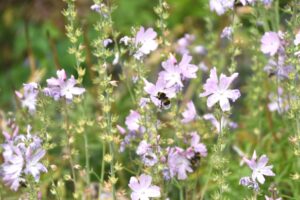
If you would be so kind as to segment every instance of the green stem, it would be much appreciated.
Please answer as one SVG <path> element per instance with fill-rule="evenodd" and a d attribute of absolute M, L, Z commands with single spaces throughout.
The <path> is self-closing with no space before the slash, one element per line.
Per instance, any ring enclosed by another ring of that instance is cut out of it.
<path fill-rule="evenodd" d="M 87 174 L 87 178 L 86 180 L 88 187 L 90 184 L 90 169 L 89 154 L 88 139 L 86 133 L 84 135 L 85 153 L 85 159 L 86 159 L 85 161 Z"/>
<path fill-rule="evenodd" d="M 100 179 L 99 188 L 98 199 L 100 199 L 101 191 L 103 182 L 104 182 L 105 165 L 104 157 L 106 153 L 106 146 L 104 140 L 102 143 L 102 154 L 101 169 Z"/>

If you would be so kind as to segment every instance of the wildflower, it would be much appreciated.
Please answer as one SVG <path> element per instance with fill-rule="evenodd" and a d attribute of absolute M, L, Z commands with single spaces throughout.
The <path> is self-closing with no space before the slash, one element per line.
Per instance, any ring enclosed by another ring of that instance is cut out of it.
<path fill-rule="evenodd" d="M 265 180 L 264 176 L 275 176 L 274 172 L 272 171 L 273 165 L 267 166 L 266 165 L 268 161 L 268 157 L 265 155 L 263 155 L 257 160 L 256 152 L 254 151 L 253 155 L 251 159 L 251 160 L 244 158 L 245 163 L 252 169 L 252 177 L 251 175 L 252 180 L 256 181 L 256 178 L 258 182 L 262 184 L 266 181 Z"/>
<path fill-rule="evenodd" d="M 151 150 L 151 145 L 147 143 L 148 142 L 144 140 L 140 142 L 138 147 L 136 151 L 137 155 L 142 155 L 146 153 L 150 150 Z"/>
<path fill-rule="evenodd" d="M 152 177 L 148 175 L 144 174 L 141 175 L 141 176 L 137 178 L 135 177 L 131 177 L 130 179 L 129 186 L 133 191 L 131 194 L 131 199 L 134 200 L 148 200 L 151 198 L 160 197 L 161 195 L 159 186 L 151 185 L 152 179 Z"/>
<path fill-rule="evenodd" d="M 283 90 L 280 86 L 277 90 L 277 94 L 271 93 L 269 96 L 270 103 L 268 105 L 269 110 L 272 112 L 276 111 L 280 114 L 288 110 L 289 109 L 289 105 L 288 100 L 284 95 L 283 97 Z"/>
<path fill-rule="evenodd" d="M 230 106 L 229 99 L 231 99 L 234 103 L 240 96 L 240 91 L 237 89 L 233 89 L 235 90 L 228 89 L 233 80 L 238 76 L 238 73 L 235 73 L 228 77 L 223 74 L 222 73 L 219 80 L 216 72 L 216 68 L 214 68 L 210 70 L 210 77 L 209 77 L 204 85 L 204 88 L 205 92 L 200 94 L 200 98 L 201 97 L 209 96 L 207 100 L 207 105 L 210 109 L 214 104 L 216 104 L 218 101 L 223 112 L 224 111 L 228 111 L 230 110 Z"/>
<path fill-rule="evenodd" d="M 242 4 L 244 6 L 248 4 L 252 4 L 255 3 L 256 0 L 240 0 L 240 1 Z"/>
<path fill-rule="evenodd" d="M 232 38 L 233 31 L 232 27 L 225 27 L 222 32 L 220 37 L 223 39 L 224 39 L 227 38 L 225 39 L 231 40 Z"/>
<path fill-rule="evenodd" d="M 113 40 L 109 38 L 104 40 L 103 41 L 103 46 L 106 47 L 110 44 L 113 43 Z"/>
<path fill-rule="evenodd" d="M 182 80 L 194 78 L 197 78 L 196 73 L 198 69 L 197 65 L 190 64 L 192 57 L 187 54 L 184 54 L 181 61 L 177 65 L 177 61 L 175 57 L 171 55 L 167 61 L 162 62 L 162 67 L 165 69 L 159 73 L 159 79 L 161 79 L 165 81 L 165 87 L 168 88 L 173 87 L 181 89 L 183 86 Z"/>
<path fill-rule="evenodd" d="M 261 51 L 266 54 L 269 54 L 270 56 L 274 56 L 278 51 L 281 45 L 281 41 L 278 33 L 274 32 L 266 32 L 261 39 Z"/>
<path fill-rule="evenodd" d="M 135 58 L 139 60 L 140 60 L 142 56 L 147 55 L 152 51 L 156 50 L 158 46 L 158 44 L 155 40 L 156 36 L 157 38 L 157 34 L 152 28 L 148 28 L 146 31 L 144 27 L 141 27 L 134 39 L 134 44 L 137 49 L 137 51 L 134 55 Z"/>
<path fill-rule="evenodd" d="M 200 45 L 198 45 L 194 47 L 194 52 L 198 54 L 203 56 L 207 54 L 207 50 L 204 46 Z"/>
<path fill-rule="evenodd" d="M 92 10 L 99 13 L 100 14 L 105 18 L 109 17 L 108 16 L 108 11 L 105 5 L 106 4 L 100 3 L 102 4 L 94 4 L 89 8 Z"/>
<path fill-rule="evenodd" d="M 193 102 L 191 101 L 187 103 L 187 107 L 185 111 L 182 113 L 183 119 L 180 121 L 183 123 L 188 123 L 196 119 L 197 118 L 197 114 L 195 106 Z"/>
<path fill-rule="evenodd" d="M 46 152 L 41 145 L 41 140 L 39 137 L 30 134 L 30 127 L 28 127 L 27 134 L 26 136 L 22 135 L 17 136 L 11 140 L 7 140 L 3 145 L 2 143 L 2 148 L 4 149 L 3 154 L 4 162 L 1 167 L 1 173 L 0 173 L 5 184 L 15 191 L 19 188 L 21 182 L 25 182 L 25 178 L 24 175 L 31 175 L 37 183 L 39 180 L 41 172 L 47 172 L 46 168 L 40 161 L 44 156 Z"/>
<path fill-rule="evenodd" d="M 215 11 L 218 15 L 223 15 L 227 10 L 232 9 L 233 9 L 234 5 L 234 0 L 210 0 L 210 9 L 211 11 Z"/>
<path fill-rule="evenodd" d="M 270 6 L 271 5 L 273 0 L 261 0 L 264 5 L 266 6 Z"/>
<path fill-rule="evenodd" d="M 294 67 L 290 65 L 285 65 L 285 55 L 278 55 L 278 59 L 277 62 L 273 59 L 271 59 L 269 60 L 267 65 L 264 67 L 264 71 L 265 71 L 270 75 L 268 76 L 275 75 L 280 79 L 289 78 L 290 73 L 294 71 Z"/>
<path fill-rule="evenodd" d="M 192 59 L 192 57 L 190 55 L 186 54 L 184 54 L 181 61 L 178 65 L 181 71 L 183 81 L 185 79 L 190 79 L 195 78 L 197 77 L 196 72 L 198 71 L 198 67 L 196 65 L 190 64 L 190 63 Z"/>
<path fill-rule="evenodd" d="M 28 108 L 28 109 L 30 113 L 34 113 L 36 109 L 37 98 L 38 94 L 38 87 L 37 83 L 31 82 L 33 83 L 23 84 L 24 88 L 24 92 L 23 94 L 17 91 L 15 92 L 18 98 L 20 99 L 22 107 Z"/>
<path fill-rule="evenodd" d="M 230 119 L 228 119 L 223 116 L 221 118 L 221 122 L 218 121 L 213 114 L 209 113 L 208 113 L 204 115 L 203 114 L 203 118 L 206 120 L 210 121 L 212 125 L 216 128 L 217 132 L 220 133 L 222 129 L 226 127 L 227 125 L 231 128 L 233 129 L 237 128 L 237 124 L 234 122 L 228 120 Z"/>
<path fill-rule="evenodd" d="M 166 61 L 162 62 L 162 66 L 164 70 L 159 73 L 159 79 L 160 79 L 164 80 L 165 84 L 165 87 L 168 88 L 175 86 L 177 87 L 177 86 L 181 88 L 182 86 L 183 88 L 183 84 L 181 80 L 181 70 L 176 63 L 177 62 L 174 56 L 171 55 L 169 59 Z"/>
<path fill-rule="evenodd" d="M 73 75 L 68 80 L 64 69 L 57 71 L 57 77 L 59 78 L 55 78 L 53 77 L 49 79 L 47 79 L 47 87 L 43 90 L 45 94 L 52 97 L 56 100 L 60 100 L 59 99 L 64 97 L 69 101 L 71 101 L 72 100 L 74 95 L 80 95 L 84 93 L 85 92 L 85 88 L 75 87 L 76 83 L 76 81 Z"/>
<path fill-rule="evenodd" d="M 195 39 L 195 36 L 190 34 L 185 34 L 184 37 L 180 38 L 177 42 L 176 52 L 180 53 L 181 55 L 188 54 L 189 54 L 189 50 L 188 48 L 192 43 Z"/>
<path fill-rule="evenodd" d="M 189 159 L 193 157 L 194 155 L 198 153 L 202 157 L 206 157 L 207 155 L 207 150 L 206 146 L 202 143 L 200 143 L 200 136 L 196 133 L 198 132 L 194 132 L 190 133 L 191 138 L 190 141 L 190 147 L 186 150 L 187 154 L 187 156 Z"/>
<path fill-rule="evenodd" d="M 142 127 L 141 127 L 139 123 L 141 116 L 137 111 L 131 110 L 130 109 L 130 113 L 126 118 L 125 123 L 127 127 L 130 131 L 137 131 L 141 130 Z"/>
<path fill-rule="evenodd" d="M 162 78 L 158 79 L 155 85 L 153 83 L 149 82 L 145 79 L 144 80 L 145 85 L 144 87 L 144 91 L 150 95 L 150 98 L 151 100 L 156 106 L 161 107 L 162 103 L 160 99 L 159 101 L 158 95 L 159 93 L 163 93 L 165 94 L 167 98 L 172 98 L 176 96 L 176 92 L 175 94 L 176 89 L 174 87 L 168 88 L 166 88 L 165 82 Z"/>
<path fill-rule="evenodd" d="M 242 177 L 239 182 L 240 185 L 245 186 L 252 189 L 257 192 L 259 189 L 259 184 L 255 181 L 253 181 L 251 177 Z"/>
<path fill-rule="evenodd" d="M 170 148 L 168 154 L 168 161 L 167 161 L 170 174 L 170 177 L 178 176 L 176 177 L 180 180 L 183 180 L 187 178 L 187 173 L 189 172 L 193 172 L 190 162 L 186 156 L 185 151 L 182 149 L 178 147 L 174 147 L 176 148 Z"/>
<path fill-rule="evenodd" d="M 299 30 L 295 37 L 294 41 L 294 45 L 296 45 L 296 46 L 300 44 L 300 32 Z"/>
<path fill-rule="evenodd" d="M 126 46 L 130 43 L 132 39 L 130 38 L 131 37 L 125 36 L 120 39 L 120 43 L 124 43 L 125 47 Z"/>

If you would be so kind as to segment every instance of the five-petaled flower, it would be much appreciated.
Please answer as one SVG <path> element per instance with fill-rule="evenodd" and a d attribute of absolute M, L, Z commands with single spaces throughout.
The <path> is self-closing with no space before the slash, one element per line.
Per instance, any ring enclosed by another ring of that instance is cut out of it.
<path fill-rule="evenodd" d="M 220 75 L 220 79 L 218 79 L 216 71 L 216 68 L 212 68 L 210 72 L 210 77 L 209 77 L 204 85 L 204 92 L 200 94 L 200 98 L 201 97 L 209 96 L 207 100 L 207 106 L 210 108 L 218 102 L 219 102 L 222 111 L 229 111 L 230 109 L 230 105 L 229 100 L 230 98 L 233 102 L 237 100 L 240 96 L 240 91 L 237 89 L 231 90 L 233 89 L 229 89 L 230 84 L 237 78 L 238 74 L 239 73 L 235 73 L 228 77 L 223 74 Z"/>
<path fill-rule="evenodd" d="M 148 175 L 144 174 L 143 174 L 139 176 L 141 177 L 135 178 L 137 177 L 131 177 L 128 185 L 133 191 L 131 194 L 131 199 L 134 200 L 148 200 L 151 198 L 160 197 L 161 195 L 159 186 L 151 185 L 152 181 L 152 177 Z"/>

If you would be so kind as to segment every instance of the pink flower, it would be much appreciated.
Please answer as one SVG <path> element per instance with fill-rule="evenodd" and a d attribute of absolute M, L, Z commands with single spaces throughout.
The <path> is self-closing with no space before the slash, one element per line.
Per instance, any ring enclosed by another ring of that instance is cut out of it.
<path fill-rule="evenodd" d="M 171 54 L 171 57 L 166 61 L 162 62 L 162 66 L 164 70 L 159 73 L 159 79 L 161 79 L 165 81 L 165 87 L 168 88 L 175 86 L 182 87 L 183 87 L 183 84 L 181 80 L 181 69 L 176 64 L 177 60 Z"/>
<path fill-rule="evenodd" d="M 184 86 L 183 85 L 182 81 L 186 79 L 196 78 L 197 77 L 196 72 L 198 71 L 198 67 L 196 65 L 190 64 L 192 57 L 187 54 L 184 54 L 180 63 L 179 62 L 178 64 L 176 59 L 172 54 L 167 61 L 162 62 L 162 67 L 165 69 L 159 73 L 159 79 L 161 79 L 165 81 L 165 87 L 168 88 L 173 87 L 177 88 L 181 88 Z"/>
<path fill-rule="evenodd" d="M 128 130 L 133 131 L 139 131 L 141 127 L 139 123 L 141 117 L 139 113 L 137 111 L 131 110 L 130 109 L 130 113 L 126 118 L 125 123 L 128 129 Z"/>
<path fill-rule="evenodd" d="M 253 155 L 251 159 L 251 160 L 244 158 L 244 162 L 252 169 L 252 180 L 257 181 L 262 184 L 266 181 L 265 180 L 264 176 L 275 176 L 274 172 L 272 171 L 273 165 L 267 166 L 266 165 L 268 161 L 268 157 L 265 155 L 263 155 L 257 160 L 256 152 L 254 151 Z"/>
<path fill-rule="evenodd" d="M 169 150 L 168 157 L 168 161 L 167 161 L 170 174 L 170 177 L 178 176 L 176 177 L 180 180 L 183 180 L 187 178 L 187 173 L 189 172 L 193 172 L 190 162 L 188 159 L 184 150 L 178 147 L 174 147 L 176 148 L 170 148 Z"/>
<path fill-rule="evenodd" d="M 69 101 L 71 101 L 72 100 L 74 95 L 80 95 L 84 93 L 85 92 L 85 88 L 75 87 L 76 83 L 74 76 L 71 76 L 71 78 L 67 79 L 67 76 L 64 69 L 57 71 L 57 77 L 59 78 L 55 78 L 53 77 L 49 79 L 47 79 L 47 87 L 43 90 L 45 94 L 52 97 L 56 100 L 60 100 L 59 99 L 64 97 Z"/>
<path fill-rule="evenodd" d="M 152 51 L 156 50 L 158 46 L 158 44 L 155 40 L 156 36 L 157 38 L 157 34 L 152 28 L 148 28 L 146 31 L 144 27 L 141 27 L 136 36 L 134 39 L 134 43 L 136 48 L 138 48 L 137 52 L 134 55 L 135 58 L 139 60 L 140 60 L 142 56 L 147 55 Z"/>
<path fill-rule="evenodd" d="M 279 36 L 278 33 L 274 32 L 266 32 L 261 39 L 261 51 L 266 54 L 269 54 L 270 56 L 274 56 L 278 51 L 281 45 L 281 41 Z"/>
<path fill-rule="evenodd" d="M 20 99 L 22 107 L 28 108 L 29 112 L 31 113 L 35 112 L 36 108 L 37 99 L 38 93 L 38 87 L 37 83 L 31 82 L 33 83 L 23 84 L 24 88 L 24 92 L 23 94 L 17 91 L 15 92 L 19 99 Z"/>
<path fill-rule="evenodd" d="M 218 15 L 223 15 L 227 10 L 232 9 L 233 9 L 234 5 L 234 0 L 210 0 L 210 9 L 211 11 L 215 11 Z"/>
<path fill-rule="evenodd" d="M 235 122 L 229 121 L 230 120 L 222 116 L 221 118 L 221 122 L 218 121 L 213 114 L 209 113 L 208 113 L 204 115 L 203 114 L 203 118 L 206 120 L 210 121 L 212 125 L 216 128 L 217 132 L 220 133 L 221 129 L 225 128 L 227 125 L 231 128 L 237 128 L 238 125 Z"/>
<path fill-rule="evenodd" d="M 131 199 L 134 200 L 149 200 L 150 198 L 154 198 L 162 196 L 161 195 L 159 186 L 151 185 L 152 179 L 152 177 L 143 173 L 141 176 L 137 178 L 135 177 L 131 177 L 130 179 L 129 186 L 133 191 L 131 194 Z"/>
<path fill-rule="evenodd" d="M 188 123 L 196 119 L 197 118 L 197 114 L 195 106 L 193 102 L 191 101 L 187 103 L 187 107 L 185 111 L 182 113 L 183 119 L 180 121 L 183 123 Z"/>
<path fill-rule="evenodd" d="M 209 96 L 207 100 L 207 105 L 210 109 L 214 104 L 216 104 L 218 101 L 223 112 L 224 111 L 228 111 L 230 110 L 230 106 L 229 99 L 231 99 L 234 103 L 240 96 L 240 91 L 237 89 L 233 89 L 235 90 L 228 89 L 231 83 L 237 78 L 238 74 L 239 73 L 235 73 L 228 77 L 221 73 L 220 80 L 218 79 L 216 71 L 216 68 L 212 68 L 210 72 L 210 77 L 209 77 L 204 85 L 204 88 L 205 92 L 200 94 L 200 98 L 201 97 Z"/>
<path fill-rule="evenodd" d="M 28 126 L 27 135 L 19 135 L 9 139 L 5 143 L 1 145 L 4 151 L 3 152 L 4 163 L 1 166 L 0 176 L 1 176 L 5 184 L 15 191 L 19 189 L 20 183 L 25 181 L 25 175 L 31 175 L 37 183 L 39 180 L 41 172 L 47 172 L 46 168 L 40 161 L 45 155 L 46 151 L 42 147 L 42 142 L 40 138 L 34 135 L 30 135 L 30 126 Z"/>
<path fill-rule="evenodd" d="M 180 38 L 177 42 L 176 52 L 180 53 L 182 55 L 187 54 L 189 53 L 189 49 L 188 48 L 192 43 L 195 39 L 195 36 L 190 34 L 185 34 L 184 37 Z"/>
<path fill-rule="evenodd" d="M 221 36 L 220 36 L 222 39 L 227 38 L 225 39 L 231 40 L 232 39 L 233 29 L 232 27 L 225 27 L 222 31 Z"/>
<path fill-rule="evenodd" d="M 150 98 L 153 103 L 157 106 L 159 107 L 161 106 L 161 102 L 158 98 L 158 93 L 162 93 L 166 94 L 167 97 L 171 99 L 172 98 L 176 96 L 176 92 L 175 94 L 176 88 L 172 87 L 170 88 L 166 88 L 165 81 L 162 79 L 158 79 L 155 85 L 153 83 L 149 82 L 145 79 L 144 80 L 145 85 L 144 87 L 144 91 L 150 95 Z"/>
<path fill-rule="evenodd" d="M 191 138 L 190 143 L 190 147 L 186 150 L 187 154 L 187 156 L 189 159 L 193 157 L 195 154 L 199 153 L 201 157 L 206 157 L 207 155 L 207 150 L 206 146 L 202 143 L 200 143 L 200 136 L 196 133 L 198 132 L 194 132 L 190 133 Z"/>

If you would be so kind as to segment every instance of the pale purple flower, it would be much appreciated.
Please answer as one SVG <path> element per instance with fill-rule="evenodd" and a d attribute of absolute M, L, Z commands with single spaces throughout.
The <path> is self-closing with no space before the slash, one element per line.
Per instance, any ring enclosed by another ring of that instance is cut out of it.
<path fill-rule="evenodd" d="M 142 161 L 146 166 L 151 167 L 155 165 L 158 161 L 158 159 L 156 155 L 156 154 L 151 151 L 149 151 L 142 155 Z"/>
<path fill-rule="evenodd" d="M 129 36 L 125 36 L 120 39 L 120 43 L 123 43 L 126 47 L 132 40 L 132 38 L 128 37 Z"/>
<path fill-rule="evenodd" d="M 174 147 L 176 148 L 170 148 L 168 154 L 168 159 L 167 161 L 170 174 L 170 177 L 175 177 L 176 175 L 179 180 L 183 180 L 187 178 L 187 173 L 189 172 L 193 172 L 192 167 L 191 169 L 191 164 L 189 160 L 186 156 L 186 152 L 182 149 L 178 147 Z"/>
<path fill-rule="evenodd" d="M 146 31 L 144 27 L 141 27 L 134 39 L 134 44 L 137 49 L 137 51 L 134 55 L 135 58 L 139 60 L 145 55 L 147 55 L 152 51 L 156 50 L 158 46 L 158 44 L 156 41 L 157 33 L 152 29 L 154 28 L 148 28 Z"/>
<path fill-rule="evenodd" d="M 271 93 L 269 96 L 270 103 L 268 103 L 268 107 L 271 112 L 277 111 L 280 114 L 284 112 L 288 111 L 289 107 L 288 97 L 284 96 L 283 93 L 284 92 L 282 88 L 280 86 L 277 90 L 277 93 Z"/>
<path fill-rule="evenodd" d="M 146 142 L 148 141 L 142 140 L 139 144 L 139 146 L 138 146 L 136 151 L 137 155 L 143 155 L 150 151 L 152 151 L 151 145 Z"/>
<path fill-rule="evenodd" d="M 39 92 L 38 91 L 38 87 L 37 83 L 31 82 L 33 83 L 23 84 L 24 92 L 23 94 L 17 91 L 15 92 L 19 99 L 20 99 L 22 107 L 24 108 L 24 107 L 28 109 L 30 113 L 34 113 L 36 109 L 37 97 Z"/>
<path fill-rule="evenodd" d="M 252 177 L 251 175 L 252 180 L 257 181 L 262 184 L 266 181 L 265 180 L 264 176 L 275 176 L 274 172 L 272 170 L 273 166 L 272 165 L 268 166 L 266 166 L 268 162 L 269 159 L 268 158 L 266 155 L 262 155 L 257 161 L 257 156 L 255 150 L 251 159 L 251 160 L 244 158 L 244 162 L 251 168 L 252 172 Z"/>
<path fill-rule="evenodd" d="M 125 123 L 128 129 L 128 130 L 133 131 L 139 131 L 141 128 L 140 123 L 139 125 L 141 117 L 141 116 L 137 111 L 131 110 L 130 109 L 130 113 L 126 118 Z"/>
<path fill-rule="evenodd" d="M 255 181 L 253 181 L 251 177 L 242 177 L 239 182 L 240 185 L 250 188 L 257 192 L 259 189 L 259 184 Z"/>
<path fill-rule="evenodd" d="M 73 98 L 73 96 L 81 95 L 85 92 L 85 88 L 76 87 L 76 81 L 73 75 L 68 80 L 64 69 L 57 71 L 57 78 L 51 77 L 53 78 L 47 79 L 47 87 L 43 90 L 45 94 L 52 97 L 56 100 L 60 100 L 59 99 L 64 97 L 66 100 L 71 101 Z"/>
<path fill-rule="evenodd" d="M 265 54 L 269 54 L 267 55 L 273 56 L 278 52 L 281 46 L 281 42 L 279 34 L 275 32 L 266 32 L 261 39 L 261 51 Z"/>
<path fill-rule="evenodd" d="M 196 72 L 198 71 L 198 67 L 196 65 L 190 64 L 192 57 L 187 54 L 184 54 L 180 63 L 177 63 L 177 61 L 175 57 L 171 55 L 167 61 L 162 62 L 162 67 L 165 69 L 159 73 L 159 79 L 161 79 L 165 81 L 165 87 L 169 88 L 172 87 L 179 88 L 179 89 L 183 87 L 183 85 L 182 81 L 186 79 L 196 78 L 197 77 Z"/>
<path fill-rule="evenodd" d="M 230 106 L 229 99 L 231 99 L 234 103 L 240 96 L 240 92 L 237 88 L 233 90 L 229 89 L 230 84 L 237 78 L 238 74 L 239 73 L 235 73 L 228 77 L 223 74 L 220 75 L 220 79 L 219 80 L 216 72 L 216 68 L 214 68 L 210 70 L 210 77 L 209 77 L 204 85 L 204 92 L 200 94 L 200 97 L 203 97 L 208 96 L 207 102 L 207 106 L 210 108 L 215 104 L 216 104 L 218 101 L 223 112 L 224 111 L 228 111 L 230 110 Z"/>
<path fill-rule="evenodd" d="M 294 71 L 294 67 L 290 65 L 285 65 L 285 62 L 286 56 L 282 54 L 279 54 L 277 58 L 277 62 L 273 59 L 269 59 L 268 63 L 267 64 L 264 68 L 264 72 L 265 71 L 270 75 L 268 76 L 275 75 L 281 79 L 289 78 L 290 73 Z"/>
<path fill-rule="evenodd" d="M 262 3 L 266 6 L 270 6 L 271 5 L 273 0 L 261 0 Z"/>
<path fill-rule="evenodd" d="M 158 93 L 165 93 L 167 97 L 171 99 L 172 98 L 176 96 L 176 92 L 175 94 L 176 89 L 174 88 L 166 88 L 165 81 L 162 79 L 158 79 L 155 85 L 153 83 L 149 82 L 145 79 L 144 80 L 145 85 L 144 87 L 144 91 L 150 95 L 150 98 L 151 100 L 156 106 L 161 107 L 161 102 L 158 98 Z"/>
<path fill-rule="evenodd" d="M 150 99 L 148 98 L 141 98 L 139 104 L 140 107 L 143 108 L 150 102 Z"/>
<path fill-rule="evenodd" d="M 237 128 L 237 124 L 236 123 L 231 121 L 223 116 L 221 118 L 221 122 L 217 120 L 213 114 L 210 113 L 206 113 L 208 114 L 203 115 L 203 119 L 210 121 L 213 126 L 214 126 L 217 131 L 217 133 L 220 133 L 221 129 L 226 128 L 224 127 L 228 126 L 233 129 Z"/>
<path fill-rule="evenodd" d="M 128 185 L 131 189 L 133 191 L 131 194 L 131 199 L 134 200 L 150 200 L 150 198 L 154 198 L 162 196 L 161 195 L 159 186 L 151 185 L 152 181 L 152 177 L 143 173 L 141 176 L 137 178 L 135 177 L 131 177 Z"/>
<path fill-rule="evenodd" d="M 225 38 L 229 40 L 233 39 L 232 38 L 233 32 L 233 28 L 231 27 L 225 27 L 222 31 L 221 36 L 219 36 L 223 39 L 225 39 Z"/>
<path fill-rule="evenodd" d="M 89 8 L 92 10 L 99 13 L 101 15 L 106 18 L 108 17 L 108 11 L 105 7 L 105 4 L 101 3 L 102 4 L 94 4 Z"/>
<path fill-rule="evenodd" d="M 181 61 L 178 65 L 181 71 L 183 81 L 185 79 L 190 79 L 195 78 L 197 77 L 196 72 L 198 71 L 198 67 L 197 66 L 190 63 L 192 60 L 192 56 L 188 55 L 189 54 L 184 54 Z"/>
<path fill-rule="evenodd" d="M 198 153 L 202 157 L 206 157 L 207 155 L 207 150 L 206 146 L 202 143 L 200 141 L 200 136 L 196 133 L 198 132 L 194 132 L 190 133 L 190 135 L 191 139 L 190 140 L 190 147 L 186 150 L 187 158 L 191 159 L 193 157 Z"/>
<path fill-rule="evenodd" d="M 299 30 L 295 37 L 294 41 L 294 45 L 296 45 L 296 46 L 300 44 L 300 32 Z"/>
<path fill-rule="evenodd" d="M 189 54 L 189 49 L 188 49 L 189 47 L 195 39 L 195 36 L 190 34 L 185 34 L 184 37 L 180 38 L 177 42 L 176 52 L 177 52 L 182 55 L 187 54 Z"/>
<path fill-rule="evenodd" d="M 181 121 L 183 123 L 188 123 L 196 119 L 197 117 L 197 113 L 194 103 L 191 101 L 187 103 L 187 107 L 182 114 L 183 118 Z"/>
<path fill-rule="evenodd" d="M 234 5 L 234 0 L 210 0 L 210 9 L 211 11 L 215 11 L 218 15 L 222 15 L 228 10 L 233 9 Z"/>
<path fill-rule="evenodd" d="M 244 6 L 248 4 L 253 4 L 257 1 L 255 0 L 240 0 L 240 1 L 243 5 Z"/>
<path fill-rule="evenodd" d="M 204 62 L 200 62 L 198 66 L 198 67 L 200 70 L 205 72 L 208 71 L 208 67 L 207 66 Z"/>
<path fill-rule="evenodd" d="M 198 45 L 194 47 L 194 52 L 198 54 L 203 56 L 207 54 L 207 50 L 204 46 L 200 45 Z"/>
<path fill-rule="evenodd" d="M 181 70 L 177 64 L 176 66 L 176 59 L 171 54 L 171 57 L 166 61 L 162 62 L 162 66 L 164 70 L 159 73 L 159 79 L 160 79 L 164 80 L 165 84 L 165 87 L 168 88 L 175 86 L 176 87 L 182 88 L 183 86 L 183 84 L 181 78 Z"/>
<path fill-rule="evenodd" d="M 110 44 L 113 43 L 113 40 L 109 38 L 105 39 L 103 41 L 103 46 L 106 47 Z"/>
<path fill-rule="evenodd" d="M 30 128 L 28 125 L 27 135 L 19 135 L 6 141 L 2 146 L 3 150 L 4 148 L 3 154 L 4 162 L 1 166 L 1 176 L 5 184 L 5 185 L 9 186 L 12 190 L 18 190 L 20 183 L 25 181 L 25 175 L 31 175 L 37 183 L 39 180 L 41 172 L 47 172 L 46 168 L 40 161 L 44 156 L 46 152 L 42 147 L 41 142 L 42 142 L 40 138 L 34 135 L 30 135 Z"/>

